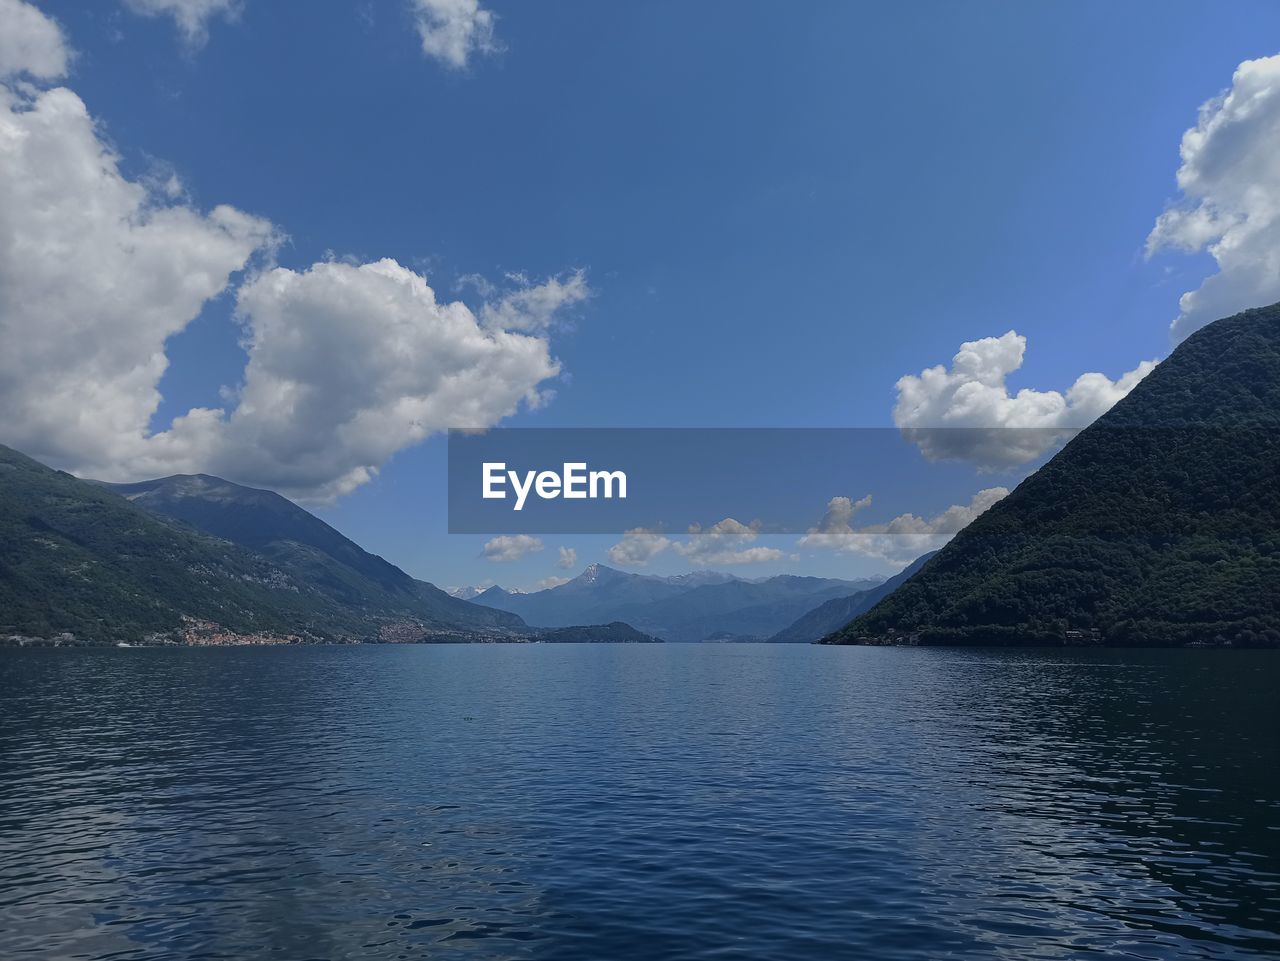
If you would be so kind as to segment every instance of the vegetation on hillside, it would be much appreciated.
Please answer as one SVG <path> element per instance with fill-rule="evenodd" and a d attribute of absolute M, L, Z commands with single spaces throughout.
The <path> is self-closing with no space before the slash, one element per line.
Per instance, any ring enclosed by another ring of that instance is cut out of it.
<path fill-rule="evenodd" d="M 897 591 L 827 640 L 837 643 L 1001 644 L 1086 643 L 1155 646 L 1196 644 L 1280 647 L 1280 309 L 1280 304 L 1219 321 L 1194 334 L 1126 397 L 1007 497 L 975 520 Z"/>
<path fill-rule="evenodd" d="M 440 607 L 420 601 L 423 596 L 435 602 L 436 588 L 414 581 L 394 600 L 314 546 L 292 542 L 268 556 L 146 511 L 108 489 L 46 467 L 14 450 L 0 446 L 0 637 L 53 638 L 68 634 L 78 643 L 155 642 L 227 643 L 233 641 L 335 641 L 422 640 L 437 631 L 455 633 L 475 626 L 442 615 Z M 492 623 L 496 612 L 476 609 L 478 624 Z"/>
<path fill-rule="evenodd" d="M 342 606 L 440 630 L 501 630 L 523 632 L 524 624 L 517 615 L 462 601 L 428 583 L 417 580 L 383 558 L 366 551 L 319 518 L 274 492 L 246 487 L 209 475 L 179 475 L 131 484 L 105 485 L 150 513 L 178 521 L 205 533 L 227 540 L 264 557 Z"/>
<path fill-rule="evenodd" d="M 539 632 L 536 639 L 544 643 L 663 643 L 660 639 L 644 633 L 623 622 L 613 622 L 608 624 L 557 628 Z"/>

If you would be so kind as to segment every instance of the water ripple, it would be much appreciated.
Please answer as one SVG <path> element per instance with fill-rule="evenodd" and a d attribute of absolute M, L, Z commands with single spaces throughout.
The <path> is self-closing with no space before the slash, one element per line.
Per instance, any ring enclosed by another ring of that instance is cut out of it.
<path fill-rule="evenodd" d="M 1274 699 L 1280 660 L 1265 652 L 1079 652 L 902 650 L 714 645 L 604 646 L 543 645 L 216 650 L 0 650 L 0 959 L 546 959 L 550 961 L 998 958 L 1253 959 L 1280 955 L 1280 775 Z"/>

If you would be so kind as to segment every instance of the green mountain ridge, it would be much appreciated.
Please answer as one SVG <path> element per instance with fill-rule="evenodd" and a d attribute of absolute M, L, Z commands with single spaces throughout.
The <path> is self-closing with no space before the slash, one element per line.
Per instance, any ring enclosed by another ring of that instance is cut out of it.
<path fill-rule="evenodd" d="M 1227 645 L 1280 647 L 1280 304 L 1245 312 L 1209 325 L 1191 336 L 1128 395 L 1007 496 L 962 531 L 903 586 L 824 641 L 833 643 L 1007 644 L 1092 643 L 1137 646 Z"/>
<path fill-rule="evenodd" d="M 275 492 L 247 487 L 204 474 L 174 476 L 131 484 L 102 484 L 150 513 L 170 518 L 263 555 L 347 605 L 378 610 L 433 626 L 454 628 L 524 630 L 524 623 L 518 616 L 454 598 L 433 585 L 415 579 L 386 560 L 363 549 L 315 516 Z"/>
<path fill-rule="evenodd" d="M 53 470 L 16 451 L 0 445 L 0 638 L 68 638 L 84 643 L 185 643 L 522 639 L 528 632 L 519 618 L 457 600 L 375 558 L 403 578 L 395 590 L 337 559 L 341 552 L 318 527 L 333 531 L 317 519 L 304 540 L 271 541 L 259 552 L 162 514 L 153 514 L 105 486 Z M 307 513 L 279 497 L 291 511 Z"/>
<path fill-rule="evenodd" d="M 606 624 L 556 628 L 539 631 L 536 635 L 536 640 L 542 643 L 662 643 L 661 639 L 646 634 L 623 622 L 613 622 Z"/>

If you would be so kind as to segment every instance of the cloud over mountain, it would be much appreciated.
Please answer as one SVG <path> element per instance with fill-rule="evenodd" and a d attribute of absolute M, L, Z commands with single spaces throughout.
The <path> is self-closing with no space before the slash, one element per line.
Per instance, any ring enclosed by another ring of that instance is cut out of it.
<path fill-rule="evenodd" d="M 282 233 L 269 220 L 224 204 L 202 211 L 169 184 L 130 179 L 81 99 L 67 88 L 0 85 L 0 410 L 0 440 L 68 470 L 112 480 L 204 471 L 306 500 L 331 500 L 368 481 L 394 453 L 452 425 L 487 426 L 546 399 L 543 383 L 560 372 L 546 333 L 559 310 L 582 301 L 589 293 L 583 273 L 522 286 L 477 313 L 461 302 L 440 302 L 424 277 L 390 258 L 358 265 L 325 261 L 300 270 L 271 266 Z M 248 363 L 219 406 L 194 408 L 155 432 L 151 422 L 162 400 L 158 387 L 167 368 L 166 341 L 186 328 L 208 302 L 232 289 Z M 57 26 L 25 3 L 0 0 L 0 53 L 6 70 L 49 76 L 65 69 L 66 55 Z"/>
<path fill-rule="evenodd" d="M 948 540 L 994 504 L 1008 495 L 1009 491 L 1001 486 L 978 491 L 967 505 L 953 505 L 933 517 L 926 518 L 910 513 L 901 514 L 886 523 L 854 527 L 853 521 L 856 514 L 871 505 L 872 497 L 868 495 L 855 502 L 844 496 L 832 498 L 820 523 L 799 541 L 800 546 L 862 555 L 899 563 L 904 563 L 943 546 Z"/>
<path fill-rule="evenodd" d="M 732 518 L 726 518 L 705 529 L 697 524 L 690 527 L 686 539 L 670 538 L 660 533 L 637 528 L 626 532 L 621 540 L 607 551 L 610 562 L 625 567 L 643 567 L 658 555 L 670 550 L 699 567 L 741 565 L 784 560 L 788 555 L 780 549 L 752 544 L 759 536 L 759 525 L 745 525 Z"/>
<path fill-rule="evenodd" d="M 1280 59 L 1279 55 L 1242 62 L 1234 73 L 1230 89 L 1201 105 L 1197 124 L 1182 135 L 1177 182 L 1182 198 L 1159 216 L 1145 243 L 1148 257 L 1168 249 L 1210 253 L 1219 270 L 1179 298 L 1179 314 L 1170 327 L 1174 341 L 1180 341 L 1214 319 L 1280 300 L 1280 111 Z M 1156 362 L 1147 360 L 1114 381 L 1099 373 L 1083 374 L 1066 393 L 1025 389 L 1011 395 L 1004 380 L 1021 366 L 1027 340 L 1012 331 L 1000 337 L 990 337 L 963 344 L 950 369 L 938 366 L 899 379 L 894 419 L 929 457 L 967 459 L 991 466 L 1021 463 L 1038 456 L 1062 441 L 1063 430 L 1087 427 L 1148 374 Z"/>
<path fill-rule="evenodd" d="M 1082 373 L 1065 393 L 1025 388 L 1011 394 L 1005 379 L 1023 365 L 1027 339 L 1012 330 L 1003 335 L 963 343 L 949 367 L 938 365 L 898 379 L 894 421 L 931 459 L 963 459 L 994 468 L 1028 462 L 1056 445 L 1071 431 L 1086 426 L 1123 397 L 1155 367 L 1157 361 L 1145 361 L 1113 381 L 1102 373 Z"/>
<path fill-rule="evenodd" d="M 1197 289 L 1183 294 L 1179 302 L 1180 311 L 1171 328 L 1177 342 L 1214 319 L 1280 300 L 1280 59 L 1279 55 L 1240 63 L 1229 90 L 1201 106 L 1197 124 L 1183 135 L 1177 181 L 1183 199 L 1160 216 L 1147 240 L 1148 255 L 1167 248 L 1209 252 L 1219 269 Z"/>
<path fill-rule="evenodd" d="M 484 545 L 481 556 L 489 561 L 498 562 L 509 562 L 517 560 L 530 553 L 537 552 L 544 549 L 544 542 L 540 539 L 527 534 L 498 536 L 491 539 Z"/>
<path fill-rule="evenodd" d="M 160 401 L 157 385 L 167 366 L 165 340 L 184 328 L 254 255 L 270 245 L 275 234 L 270 222 L 225 205 L 206 212 L 169 201 L 143 184 L 126 179 L 79 96 L 64 87 L 28 95 L 0 85 L 0 345 L 0 408 L 5 409 L 0 439 L 66 467 L 126 464 L 146 451 L 148 421 Z"/>
<path fill-rule="evenodd" d="M 674 550 L 697 566 L 754 564 L 783 560 L 786 556 L 785 552 L 776 548 L 752 545 L 759 535 L 759 524 L 745 525 L 732 518 L 725 518 L 705 530 L 697 525 L 690 527 L 688 540 L 674 544 Z"/>
<path fill-rule="evenodd" d="M 536 407 L 544 400 L 538 385 L 560 371 L 545 338 L 481 327 L 472 311 L 461 302 L 439 303 L 424 278 L 390 259 L 368 264 L 319 263 L 302 272 L 277 267 L 248 281 L 237 294 L 237 310 L 249 359 L 231 410 L 194 410 L 152 441 L 170 459 L 200 463 L 221 476 L 251 476 L 264 485 L 311 499 L 332 499 L 364 483 L 397 451 L 457 424 L 492 425 L 524 405 Z"/>
<path fill-rule="evenodd" d="M 647 565 L 652 559 L 670 548 L 673 543 L 670 539 L 659 533 L 637 528 L 625 532 L 622 540 L 608 549 L 608 557 L 611 563 L 626 567 L 641 567 Z"/>

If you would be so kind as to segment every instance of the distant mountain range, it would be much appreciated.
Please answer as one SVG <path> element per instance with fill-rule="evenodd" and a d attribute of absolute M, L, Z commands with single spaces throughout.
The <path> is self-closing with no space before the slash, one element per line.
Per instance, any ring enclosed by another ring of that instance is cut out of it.
<path fill-rule="evenodd" d="M 1008 496 L 971 523 L 902 586 L 831 638 L 835 643 L 1205 645 L 1280 646 L 1280 305 L 1245 312 L 1205 327 L 1186 340 L 1136 388 Z"/>
<path fill-rule="evenodd" d="M 244 487 L 210 475 L 180 475 L 125 485 L 80 480 L 0 445 L 0 640 L 58 640 L 70 643 L 181 643 L 196 644 L 455 641 L 638 642 L 766 637 L 818 603 L 869 588 L 876 582 L 783 576 L 750 581 L 714 571 L 659 577 L 624 573 L 597 564 L 559 588 L 525 595 L 494 588 L 447 593 L 365 550 L 316 517 L 274 492 Z"/>
<path fill-rule="evenodd" d="M 314 516 L 279 495 L 204 475 L 185 475 L 121 486 L 80 480 L 0 446 L 0 640 L 57 638 L 92 643 L 249 643 L 558 640 L 637 641 L 766 640 L 797 643 L 823 637 L 833 643 L 1205 645 L 1280 646 L 1280 305 L 1221 320 L 1195 333 L 1123 400 L 941 550 L 886 582 L 781 575 L 750 580 L 710 571 L 665 578 L 624 572 L 596 564 L 558 588 L 522 594 L 493 587 L 452 596 L 366 551 Z"/>
<path fill-rule="evenodd" d="M 919 558 L 901 572 L 875 587 L 845 596 L 833 598 L 807 612 L 786 628 L 768 638 L 771 643 L 814 643 L 843 627 L 859 615 L 869 610 L 916 574 L 936 552 L 931 552 Z"/>
<path fill-rule="evenodd" d="M 881 584 L 880 579 L 848 580 L 786 575 L 748 580 L 717 572 L 699 572 L 671 577 L 628 573 L 595 563 L 576 578 L 560 586 L 527 594 L 510 592 L 496 586 L 470 596 L 474 603 L 517 614 L 528 624 L 538 627 L 558 627 L 578 623 L 624 622 L 667 641 L 738 640 L 764 640 L 826 600 L 858 593 Z"/>

